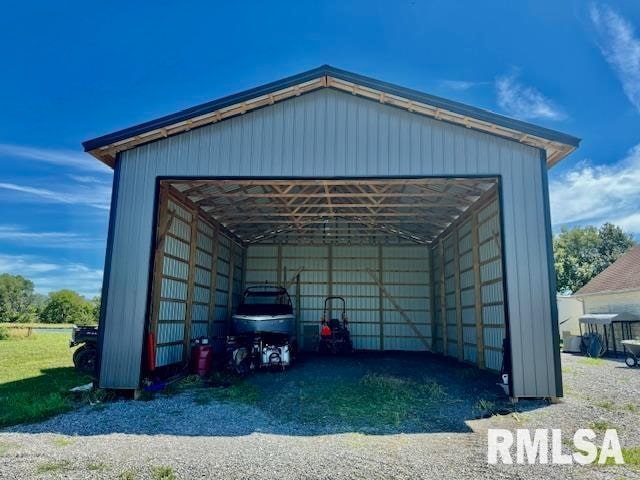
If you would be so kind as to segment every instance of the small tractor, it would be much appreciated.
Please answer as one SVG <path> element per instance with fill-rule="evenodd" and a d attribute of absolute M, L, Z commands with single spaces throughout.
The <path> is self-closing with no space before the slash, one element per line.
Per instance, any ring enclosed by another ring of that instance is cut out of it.
<path fill-rule="evenodd" d="M 319 352 L 325 354 L 330 354 L 334 355 L 341 354 L 347 354 L 353 352 L 353 345 L 348 327 L 348 319 L 346 313 L 346 303 L 344 297 L 334 296 L 325 298 L 323 314 L 321 325 L 319 345 Z M 329 318 L 330 306 L 332 301 L 337 301 L 341 302 L 342 310 L 339 318 Z"/>

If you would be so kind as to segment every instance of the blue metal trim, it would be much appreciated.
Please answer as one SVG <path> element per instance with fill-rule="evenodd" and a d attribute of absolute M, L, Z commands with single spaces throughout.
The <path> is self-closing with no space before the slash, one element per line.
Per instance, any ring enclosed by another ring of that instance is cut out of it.
<path fill-rule="evenodd" d="M 503 304 L 505 323 L 505 337 L 510 346 L 509 351 L 511 355 L 510 363 L 511 369 L 507 372 L 509 376 L 508 382 L 509 394 L 512 397 L 514 392 L 513 383 L 513 361 L 514 349 L 511 342 L 510 319 L 510 313 L 508 295 L 508 282 L 507 275 L 506 250 L 504 238 L 505 232 L 503 190 L 503 185 L 502 176 L 498 175 L 498 199 L 500 211 L 499 213 L 500 229 L 500 237 L 501 243 L 500 247 L 501 253 L 502 282 L 503 292 Z"/>
<path fill-rule="evenodd" d="M 551 331 L 553 343 L 553 356 L 555 376 L 556 397 L 563 397 L 563 391 L 560 349 L 560 338 L 558 313 L 556 297 L 557 293 L 556 275 L 554 261 L 553 243 L 552 242 L 553 237 L 551 225 L 550 207 L 547 162 L 546 152 L 540 149 L 541 170 L 543 186 L 543 201 L 545 229 L 545 236 L 547 256 L 547 265 L 549 280 L 549 289 L 551 312 Z"/>
<path fill-rule="evenodd" d="M 160 181 L 156 178 L 154 190 L 153 218 L 152 233 L 149 247 L 150 251 L 148 270 L 148 283 L 145 313 L 145 320 L 143 328 L 143 344 L 138 383 L 139 387 L 141 379 L 147 372 L 146 354 L 149 347 L 148 339 L 148 335 L 151 319 L 152 297 L 154 284 L 156 252 L 156 246 L 158 242 L 159 215 L 160 203 Z"/>
<path fill-rule="evenodd" d="M 103 274 L 103 282 L 101 292 L 101 302 L 98 327 L 97 351 L 97 361 L 96 368 L 98 376 L 98 383 L 100 386 L 101 363 L 101 359 L 103 348 L 107 303 L 109 289 L 110 273 L 111 268 L 115 226 L 117 210 L 117 199 L 118 195 L 121 171 L 121 161 L 119 153 L 115 161 L 112 189 L 106 250 Z"/>
<path fill-rule="evenodd" d="M 371 78 L 326 65 L 311 70 L 193 107 L 140 124 L 83 142 L 84 150 L 88 151 L 142 134 L 202 115 L 267 94 L 327 75 L 339 79 L 351 82 L 410 100 L 430 105 L 528 134 L 569 145 L 578 147 L 580 142 L 579 138 L 553 130 L 517 120 L 482 109 Z"/>

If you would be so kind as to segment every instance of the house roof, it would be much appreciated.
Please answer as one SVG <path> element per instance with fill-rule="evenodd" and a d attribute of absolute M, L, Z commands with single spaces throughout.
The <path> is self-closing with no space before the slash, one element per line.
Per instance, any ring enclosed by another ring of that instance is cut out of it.
<path fill-rule="evenodd" d="M 604 293 L 616 292 L 640 289 L 640 244 L 632 247 L 620 257 L 612 264 L 596 276 L 575 294 L 577 296 Z"/>
<path fill-rule="evenodd" d="M 478 130 L 544 149 L 547 153 L 548 166 L 552 166 L 578 147 L 581 140 L 573 136 L 494 113 L 489 111 L 346 71 L 328 65 L 324 65 L 314 69 L 254 88 L 193 107 L 140 124 L 83 142 L 84 150 L 112 167 L 117 153 L 155 140 L 219 121 L 322 88 L 333 88 L 441 120 Z"/>

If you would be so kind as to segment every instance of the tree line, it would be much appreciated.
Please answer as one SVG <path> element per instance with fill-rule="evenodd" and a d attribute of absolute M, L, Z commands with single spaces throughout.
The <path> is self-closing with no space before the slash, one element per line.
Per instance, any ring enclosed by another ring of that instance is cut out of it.
<path fill-rule="evenodd" d="M 89 300 L 72 290 L 64 289 L 44 295 L 35 292 L 33 282 L 25 277 L 5 273 L 0 275 L 0 322 L 19 323 L 28 323 L 37 322 L 58 324 L 69 323 L 80 325 L 97 324 L 100 310 L 100 296 Z"/>

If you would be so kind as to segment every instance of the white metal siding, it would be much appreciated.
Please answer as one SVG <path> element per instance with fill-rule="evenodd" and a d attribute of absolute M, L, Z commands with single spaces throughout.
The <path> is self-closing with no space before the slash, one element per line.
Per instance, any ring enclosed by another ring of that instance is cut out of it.
<path fill-rule="evenodd" d="M 427 350 L 431 348 L 431 340 L 429 248 L 425 246 L 301 245 L 252 245 L 247 250 L 247 286 L 269 283 L 287 284 L 288 290 L 295 304 L 299 293 L 300 308 L 297 312 L 299 324 L 299 340 L 303 349 L 312 349 L 319 333 L 325 298 L 331 295 L 344 297 L 354 348 L 364 350 Z M 333 318 L 339 316 L 340 303 L 336 301 L 329 306 Z M 300 292 L 294 277 L 300 271 Z M 408 317 L 420 335 L 407 322 Z M 379 281 L 384 289 L 384 293 L 380 288 Z"/>
<path fill-rule="evenodd" d="M 504 234 L 512 338 L 514 394 L 518 396 L 556 396 L 556 387 L 545 227 L 544 192 L 540 151 L 528 146 L 414 114 L 333 90 L 323 89 L 245 115 L 148 144 L 122 153 L 117 215 L 115 221 L 102 359 L 104 387 L 134 388 L 138 384 L 145 310 L 156 176 L 228 176 L 337 177 L 480 175 L 500 175 L 502 179 L 505 229 Z"/>

